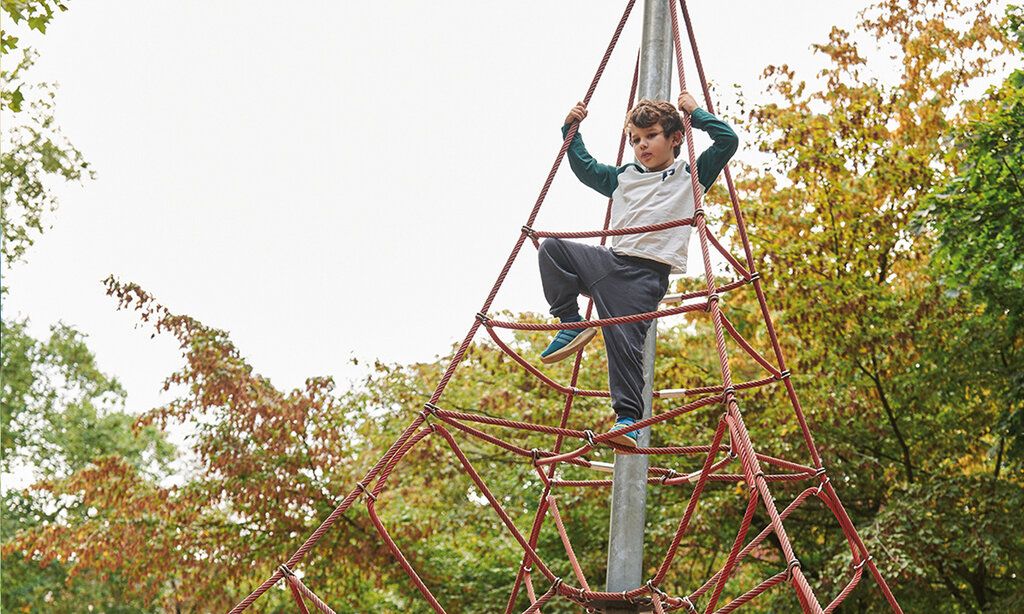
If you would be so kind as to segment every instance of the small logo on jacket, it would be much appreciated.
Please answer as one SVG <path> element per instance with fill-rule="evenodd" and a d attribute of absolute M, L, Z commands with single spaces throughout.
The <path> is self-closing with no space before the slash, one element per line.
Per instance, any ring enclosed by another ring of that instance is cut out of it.
<path fill-rule="evenodd" d="M 674 175 L 675 171 L 674 167 L 669 169 L 662 172 L 662 179 L 661 181 L 663 182 L 670 176 Z"/>

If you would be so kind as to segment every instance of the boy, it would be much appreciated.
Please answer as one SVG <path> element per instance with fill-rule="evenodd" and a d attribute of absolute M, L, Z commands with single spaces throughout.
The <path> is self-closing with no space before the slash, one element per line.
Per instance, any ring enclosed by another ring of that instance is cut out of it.
<path fill-rule="evenodd" d="M 552 314 L 562 322 L 582 322 L 577 302 L 579 294 L 591 296 L 602 319 L 654 311 L 667 291 L 669 273 L 685 273 L 690 226 L 683 226 L 655 232 L 611 237 L 610 248 L 548 238 L 540 245 L 539 262 L 543 289 Z M 684 157 L 678 159 L 683 141 L 682 119 L 670 102 L 642 100 L 627 114 L 625 132 L 638 162 L 617 167 L 600 164 L 589 155 L 578 131 L 568 149 L 569 166 L 580 181 L 612 200 L 611 229 L 656 224 L 694 216 L 695 203 L 689 165 Z M 628 428 L 642 417 L 642 349 L 649 321 L 604 327 L 612 405 L 617 417 L 614 429 Z M 697 173 L 700 186 L 706 192 L 738 147 L 738 138 L 729 125 L 699 107 L 691 95 L 684 91 L 678 97 L 678 108 L 691 116 L 692 127 L 706 131 L 714 142 L 697 160 Z M 547 365 L 574 354 L 596 335 L 595 328 L 560 330 L 540 358 Z M 569 113 L 562 128 L 563 139 L 573 121 L 582 122 L 588 111 L 580 102 Z M 625 447 L 636 447 L 636 430 L 610 440 Z"/>

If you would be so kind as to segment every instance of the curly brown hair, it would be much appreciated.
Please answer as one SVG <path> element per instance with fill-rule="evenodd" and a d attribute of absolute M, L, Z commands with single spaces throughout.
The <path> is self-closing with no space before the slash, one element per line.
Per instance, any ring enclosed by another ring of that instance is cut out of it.
<path fill-rule="evenodd" d="M 648 99 L 642 99 L 627 113 L 624 128 L 628 139 L 630 124 L 639 128 L 646 128 L 656 124 L 660 125 L 666 138 L 670 138 L 674 133 L 683 131 L 683 123 L 678 111 L 670 102 L 661 100 L 657 101 Z M 680 156 L 681 145 L 677 145 L 674 149 L 675 156 Z"/>

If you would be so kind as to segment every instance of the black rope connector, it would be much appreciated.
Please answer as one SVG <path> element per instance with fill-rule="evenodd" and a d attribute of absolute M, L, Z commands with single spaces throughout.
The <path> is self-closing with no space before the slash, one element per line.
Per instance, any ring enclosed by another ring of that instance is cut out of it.
<path fill-rule="evenodd" d="M 577 590 L 577 594 L 576 599 L 584 606 L 592 601 L 587 595 L 587 590 L 580 586 Z M 589 608 L 586 608 L 590 611 L 596 611 Z"/>
<path fill-rule="evenodd" d="M 623 600 L 630 604 L 634 604 L 635 603 L 633 599 L 628 595 L 628 590 L 623 590 L 621 594 Z"/>
<path fill-rule="evenodd" d="M 801 564 L 797 557 L 788 562 L 787 571 L 787 580 L 792 579 L 795 568 L 800 568 Z"/>
<path fill-rule="evenodd" d="M 791 370 L 787 369 L 781 372 L 779 376 L 778 376 L 773 379 L 780 380 L 784 380 L 790 378 L 791 374 Z"/>
<path fill-rule="evenodd" d="M 826 479 L 821 482 L 818 487 L 816 493 L 816 495 L 820 495 L 823 491 L 824 487 L 830 482 L 830 478 L 826 476 Z"/>
<path fill-rule="evenodd" d="M 295 574 L 288 568 L 287 564 L 281 564 L 277 569 L 286 577 L 293 577 Z"/>
<path fill-rule="evenodd" d="M 853 571 L 857 571 L 861 569 L 865 564 L 872 560 L 873 560 L 873 556 L 869 555 L 859 563 L 853 566 Z"/>
<path fill-rule="evenodd" d="M 826 473 L 826 469 L 823 465 L 815 470 L 814 477 L 819 477 L 825 474 Z"/>
<path fill-rule="evenodd" d="M 716 292 L 709 295 L 707 299 L 707 304 L 704 310 L 710 312 L 711 310 L 711 306 L 713 302 L 717 303 L 720 299 L 720 294 Z"/>
<path fill-rule="evenodd" d="M 660 588 L 653 584 L 653 578 L 646 583 L 646 587 L 651 591 L 652 595 L 656 594 L 663 598 L 667 598 L 668 596 L 666 592 L 660 589 Z"/>
<path fill-rule="evenodd" d="M 735 386 L 730 385 L 723 390 L 723 395 L 728 396 L 726 395 L 735 394 L 736 390 Z"/>
<path fill-rule="evenodd" d="M 486 326 L 490 323 L 490 318 L 482 312 L 477 312 L 475 317 L 484 325 Z"/>
<path fill-rule="evenodd" d="M 536 239 L 536 231 L 527 225 L 523 225 L 521 228 L 522 232 L 532 239 Z"/>
<path fill-rule="evenodd" d="M 687 607 L 687 611 L 691 614 L 697 614 L 697 611 L 694 605 L 687 595 L 681 598 L 683 602 Z"/>
<path fill-rule="evenodd" d="M 431 431 L 433 432 L 434 426 L 429 419 L 431 415 L 440 410 L 440 408 L 432 403 L 428 402 L 424 404 L 424 409 L 420 413 L 427 425 L 431 427 Z"/>
<path fill-rule="evenodd" d="M 532 572 L 532 566 L 528 565 L 523 567 L 522 568 L 523 573 L 527 574 L 531 574 Z"/>
<path fill-rule="evenodd" d="M 662 476 L 661 483 L 663 485 L 667 484 L 667 480 L 682 476 L 679 473 L 671 469 L 667 469 L 666 474 Z"/>
<path fill-rule="evenodd" d="M 562 578 L 558 577 L 557 576 L 553 582 L 551 590 L 555 592 L 557 594 L 559 588 L 562 584 L 563 582 Z"/>
<path fill-rule="evenodd" d="M 589 430 L 584 430 L 584 437 L 588 444 L 592 447 L 596 447 L 596 444 L 594 440 L 595 435 L 593 431 Z"/>
<path fill-rule="evenodd" d="M 360 482 L 355 486 L 364 493 L 366 497 L 375 502 L 377 501 L 377 497 L 368 489 Z"/>
<path fill-rule="evenodd" d="M 703 208 L 699 208 L 694 211 L 691 224 L 695 228 L 697 225 L 697 220 L 701 217 L 705 217 L 705 212 Z"/>
<path fill-rule="evenodd" d="M 748 283 L 752 283 L 762 278 L 760 272 L 756 272 L 756 271 L 751 274 L 747 280 Z"/>
<path fill-rule="evenodd" d="M 581 390 L 578 388 L 574 387 L 570 387 L 570 394 L 575 397 L 575 396 L 579 396 L 581 394 Z"/>

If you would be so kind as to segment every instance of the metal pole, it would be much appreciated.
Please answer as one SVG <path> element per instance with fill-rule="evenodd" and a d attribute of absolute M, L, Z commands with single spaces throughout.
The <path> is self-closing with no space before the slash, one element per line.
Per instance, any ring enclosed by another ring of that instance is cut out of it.
<path fill-rule="evenodd" d="M 614 463 L 606 586 L 609 593 L 635 589 L 643 584 L 643 545 L 645 532 L 648 459 L 646 455 L 618 455 Z M 660 100 L 669 100 L 671 86 L 672 54 L 671 25 L 668 0 L 645 0 L 643 29 L 638 88 L 639 97 Z M 652 416 L 653 380 L 657 331 L 657 320 L 651 320 L 643 351 L 643 371 L 644 379 L 643 404 L 644 418 Z M 650 428 L 639 431 L 638 442 L 639 446 L 648 446 L 650 441 Z M 609 614 L 634 613 L 638 611 L 637 605 L 626 608 L 612 608 L 605 610 Z"/>

